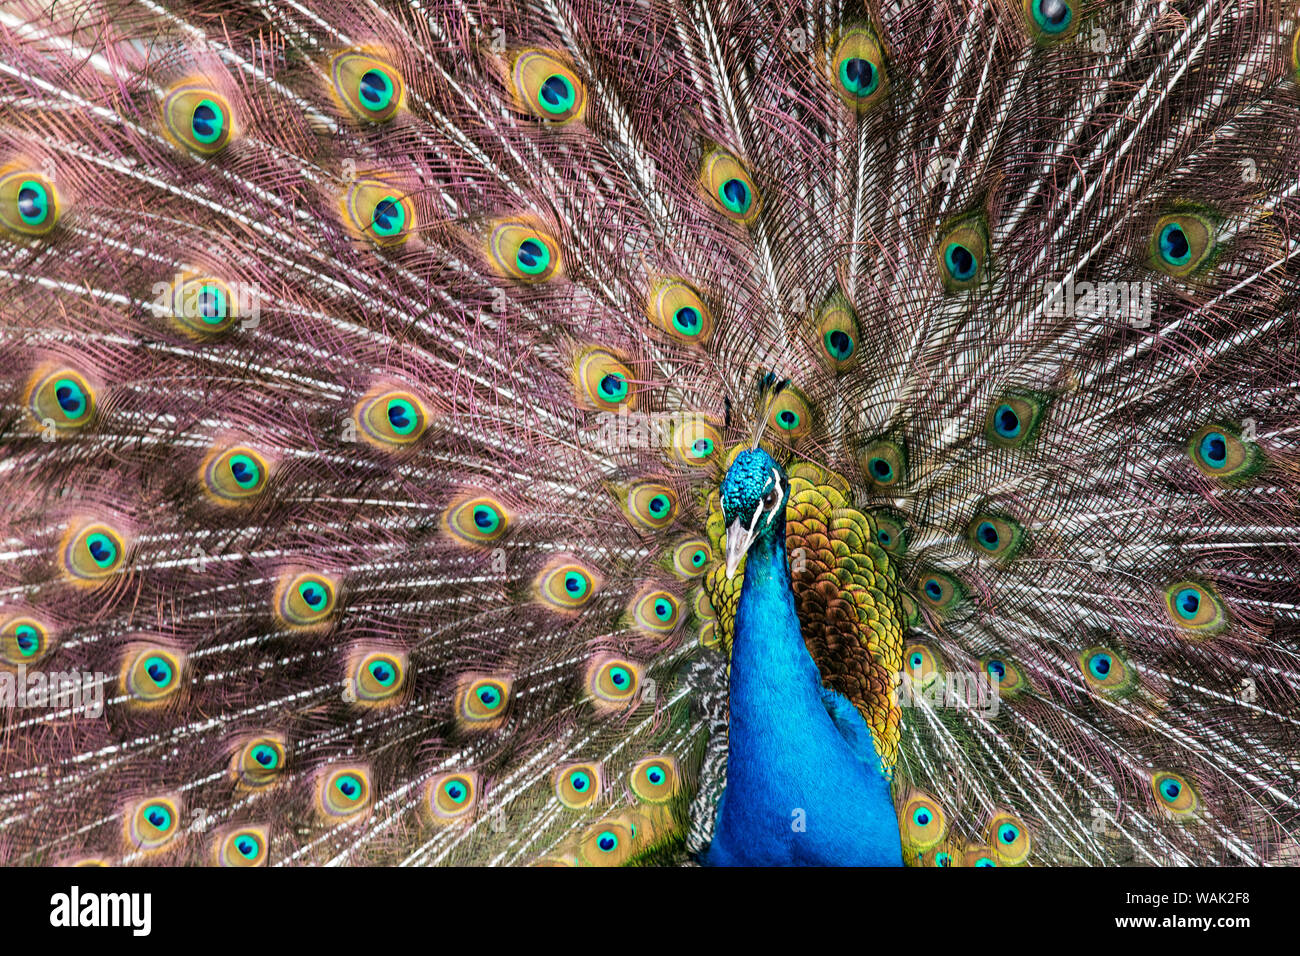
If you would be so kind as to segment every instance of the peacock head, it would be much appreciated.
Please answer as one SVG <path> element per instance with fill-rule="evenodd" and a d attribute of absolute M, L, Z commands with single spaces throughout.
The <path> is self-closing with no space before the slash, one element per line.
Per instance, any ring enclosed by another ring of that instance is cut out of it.
<path fill-rule="evenodd" d="M 721 503 L 726 526 L 725 569 L 728 580 L 732 579 L 742 559 L 756 541 L 769 542 L 778 533 L 785 533 L 784 509 L 791 489 L 785 470 L 760 446 L 739 452 L 729 468 L 721 483 Z"/>

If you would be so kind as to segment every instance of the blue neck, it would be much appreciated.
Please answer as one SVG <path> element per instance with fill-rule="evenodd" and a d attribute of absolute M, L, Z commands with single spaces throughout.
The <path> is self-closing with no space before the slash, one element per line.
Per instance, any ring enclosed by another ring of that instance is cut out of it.
<path fill-rule="evenodd" d="M 858 758 L 827 712 L 820 675 L 804 643 L 793 598 L 785 547 L 784 515 L 778 515 L 769 534 L 755 541 L 748 554 L 736 621 L 730 678 L 727 782 L 707 863 L 753 865 L 898 865 L 901 861 L 898 826 L 888 784 L 874 759 L 868 764 Z"/>

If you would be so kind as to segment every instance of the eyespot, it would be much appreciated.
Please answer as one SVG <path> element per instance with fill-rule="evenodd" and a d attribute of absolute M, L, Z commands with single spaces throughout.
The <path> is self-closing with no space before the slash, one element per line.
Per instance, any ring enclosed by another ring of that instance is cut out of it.
<path fill-rule="evenodd" d="M 601 582 L 593 571 L 578 563 L 561 559 L 546 566 L 538 576 L 534 584 L 537 598 L 544 603 L 559 610 L 573 610 L 584 606 L 599 588 Z"/>
<path fill-rule="evenodd" d="M 907 461 L 905 448 L 902 444 L 886 439 L 877 439 L 866 444 L 863 448 L 859 458 L 871 487 L 877 491 L 885 491 L 899 487 L 905 481 Z"/>
<path fill-rule="evenodd" d="M 1174 624 L 1201 637 L 1211 636 L 1222 631 L 1227 626 L 1227 616 L 1225 608 L 1216 593 L 1206 584 L 1185 580 L 1173 583 L 1165 589 L 1165 600 L 1167 609 Z"/>
<path fill-rule="evenodd" d="M 472 813 L 477 801 L 478 781 L 476 775 L 468 773 L 453 773 L 440 775 L 432 779 L 427 786 L 425 801 L 435 823 L 445 824 L 465 818 Z"/>
<path fill-rule="evenodd" d="M 270 474 L 270 468 L 265 458 L 255 451 L 245 446 L 236 446 L 225 449 L 218 448 L 209 453 L 200 470 L 200 476 L 204 489 L 213 502 L 222 505 L 238 505 L 260 494 L 266 487 Z"/>
<path fill-rule="evenodd" d="M 326 823 L 340 823 L 357 818 L 369 810 L 371 802 L 371 780 L 369 770 L 365 767 L 357 765 L 346 765 L 324 769 L 318 776 L 315 795 L 316 810 Z"/>
<path fill-rule="evenodd" d="M 679 543 L 674 549 L 672 555 L 672 567 L 675 573 L 684 580 L 695 579 L 702 575 L 712 561 L 712 552 L 710 544 L 704 538 L 692 538 Z"/>
<path fill-rule="evenodd" d="M 388 452 L 408 447 L 420 438 L 428 426 L 428 414 L 422 401 L 412 393 L 402 390 L 389 390 L 379 386 L 367 393 L 354 409 L 354 416 L 359 428 L 360 436 L 372 445 Z"/>
<path fill-rule="evenodd" d="M 766 433 L 786 442 L 795 442 L 809 434 L 813 425 L 810 406 L 805 397 L 795 388 L 787 386 L 771 404 L 767 420 L 768 426 Z"/>
<path fill-rule="evenodd" d="M 701 175 L 701 181 L 706 194 L 714 206 L 726 216 L 734 221 L 747 225 L 756 220 L 761 208 L 761 198 L 748 172 L 735 157 L 721 149 L 715 148 L 704 159 Z"/>
<path fill-rule="evenodd" d="M 1184 817 L 1193 814 L 1198 809 L 1199 801 L 1196 790 L 1185 777 L 1171 771 L 1157 771 L 1151 775 L 1150 779 L 1157 806 L 1175 817 Z"/>
<path fill-rule="evenodd" d="M 163 122 L 172 140 L 202 156 L 211 156 L 221 151 L 229 143 L 233 133 L 233 114 L 227 99 L 200 80 L 190 80 L 173 87 L 165 97 L 162 106 Z"/>
<path fill-rule="evenodd" d="M 246 740 L 233 755 L 231 762 L 231 772 L 240 787 L 244 789 L 261 789 L 277 782 L 282 778 L 287 764 L 287 743 L 282 734 L 264 733 Z"/>
<path fill-rule="evenodd" d="M 351 656 L 348 669 L 357 703 L 364 706 L 393 703 L 399 699 L 406 686 L 408 659 L 406 654 L 390 650 L 375 650 L 366 652 L 358 651 Z"/>
<path fill-rule="evenodd" d="M 52 641 L 48 628 L 34 617 L 18 616 L 5 621 L 0 630 L 0 665 L 15 667 L 23 665 L 29 668 L 41 660 L 50 652 Z"/>
<path fill-rule="evenodd" d="M 932 854 L 925 854 L 925 862 L 934 867 L 949 868 L 954 865 L 952 855 L 945 851 L 937 851 Z"/>
<path fill-rule="evenodd" d="M 367 122 L 381 123 L 392 119 L 403 106 L 405 92 L 402 77 L 396 69 L 376 57 L 356 52 L 345 52 L 334 56 L 331 66 L 331 84 L 336 97 L 355 117 Z"/>
<path fill-rule="evenodd" d="M 816 326 L 818 339 L 828 365 L 833 371 L 840 372 L 854 367 L 858 364 L 860 336 L 856 315 L 847 302 L 836 296 L 818 312 Z"/>
<path fill-rule="evenodd" d="M 1029 858 L 1032 848 L 1032 841 L 1029 829 L 1020 818 L 1008 812 L 1002 812 L 995 815 L 990 822 L 987 829 L 987 839 L 1002 865 L 1019 865 Z"/>
<path fill-rule="evenodd" d="M 626 365 L 610 351 L 597 347 L 591 347 L 581 352 L 575 365 L 574 384 L 577 399 L 583 404 L 598 411 L 616 412 L 624 404 L 630 409 L 635 408 L 635 394 L 631 388 L 632 374 Z"/>
<path fill-rule="evenodd" d="M 141 801 L 129 808 L 126 814 L 126 834 L 129 845 L 146 853 L 163 849 L 178 833 L 181 817 L 180 800 L 172 796 L 158 796 Z"/>
<path fill-rule="evenodd" d="M 977 216 L 966 219 L 949 228 L 942 236 L 937 247 L 937 254 L 940 278 L 949 294 L 972 289 L 981 282 L 987 271 L 988 247 L 987 230 L 982 217 Z"/>
<path fill-rule="evenodd" d="M 490 257 L 500 272 L 508 277 L 527 282 L 543 282 L 552 278 L 563 268 L 559 243 L 554 237 L 536 226 L 521 221 L 502 221 L 494 224 L 489 240 Z"/>
<path fill-rule="evenodd" d="M 707 466 L 715 463 L 720 459 L 722 451 L 722 440 L 717 430 L 702 417 L 691 415 L 675 425 L 672 435 L 672 447 L 674 455 L 679 461 L 692 466 Z"/>
<path fill-rule="evenodd" d="M 963 866 L 970 867 L 994 867 L 999 866 L 999 854 L 991 847 L 972 844 L 963 855 Z"/>
<path fill-rule="evenodd" d="M 651 530 L 658 530 L 670 525 L 676 516 L 678 501 L 676 492 L 666 484 L 652 481 L 646 481 L 632 485 L 627 492 L 624 501 L 624 511 L 635 526 Z"/>
<path fill-rule="evenodd" d="M 602 790 L 602 778 L 599 768 L 593 764 L 577 763 L 560 769 L 555 776 L 555 788 L 557 799 L 567 808 L 577 810 L 585 809 L 595 804 Z"/>
<path fill-rule="evenodd" d="M 1174 277 L 1186 277 L 1208 263 L 1215 248 L 1215 224 L 1208 216 L 1188 211 L 1181 211 L 1163 216 L 1158 219 L 1152 232 L 1150 247 L 1151 262 L 1154 267 Z"/>
<path fill-rule="evenodd" d="M 671 800 L 677 791 L 679 780 L 676 760 L 672 757 L 664 755 L 647 757 L 639 761 L 632 769 L 629 776 L 630 787 L 640 800 L 653 804 L 664 804 Z"/>
<path fill-rule="evenodd" d="M 0 174 L 0 223 L 13 232 L 26 236 L 37 237 L 46 235 L 54 229 L 61 215 L 61 205 L 58 193 L 54 185 L 47 177 L 28 169 L 11 169 Z"/>
<path fill-rule="evenodd" d="M 877 544 L 891 555 L 902 556 L 907 550 L 907 532 L 906 521 L 903 515 L 889 511 L 873 511 L 870 515 L 876 528 L 875 539 Z"/>
<path fill-rule="evenodd" d="M 213 339 L 230 330 L 240 317 L 240 301 L 230 284 L 213 276 L 194 275 L 182 278 L 171 284 L 170 308 L 173 324 L 183 333 L 192 338 Z"/>
<path fill-rule="evenodd" d="M 63 541 L 61 552 L 61 561 L 64 572 L 76 583 L 86 585 L 97 585 L 118 571 L 124 565 L 126 554 L 126 543 L 122 534 L 105 524 L 94 522 L 69 530 Z"/>
<path fill-rule="evenodd" d="M 713 317 L 697 291 L 691 286 L 679 279 L 662 279 L 652 283 L 648 299 L 647 312 L 651 323 L 674 338 L 690 345 L 704 345 L 709 339 L 713 330 Z"/>
<path fill-rule="evenodd" d="M 267 865 L 269 849 L 269 837 L 267 828 L 259 826 L 245 826 L 232 830 L 217 838 L 214 846 L 217 865 L 229 867 L 258 867 Z"/>
<path fill-rule="evenodd" d="M 913 793 L 903 807 L 899 815 L 904 843 L 911 849 L 917 852 L 924 852 L 938 845 L 946 835 L 947 829 L 946 818 L 938 801 L 928 793 L 918 791 Z"/>
<path fill-rule="evenodd" d="M 1293 37 L 1291 49 L 1291 61 L 1293 77 L 1297 82 L 1300 82 L 1300 29 L 1299 28 Z"/>
<path fill-rule="evenodd" d="M 342 208 L 345 220 L 356 233 L 382 247 L 392 247 L 406 242 L 416 230 L 417 218 L 414 202 L 406 192 L 379 178 L 358 178 L 349 184 L 342 200 Z"/>
<path fill-rule="evenodd" d="M 452 505 L 444 515 L 444 527 L 455 537 L 472 544 L 481 544 L 497 540 L 504 535 L 509 524 L 510 516 L 501 502 L 489 496 L 474 496 Z"/>
<path fill-rule="evenodd" d="M 122 690 L 140 704 L 157 704 L 173 696 L 183 687 L 187 656 L 179 650 L 155 644 L 132 645 L 124 656 L 120 676 Z"/>
<path fill-rule="evenodd" d="M 276 615 L 282 624 L 292 628 L 310 628 L 324 624 L 335 610 L 337 585 L 333 579 L 314 572 L 288 573 L 280 579 L 274 601 Z"/>
<path fill-rule="evenodd" d="M 1045 405 L 1041 399 L 1027 393 L 1009 393 L 993 403 L 986 422 L 985 437 L 994 446 L 1004 448 L 1019 448 L 1028 445 L 1036 435 L 1041 424 Z"/>
<path fill-rule="evenodd" d="M 515 59 L 511 76 L 516 95 L 527 109 L 536 116 L 560 124 L 582 119 L 587 95 L 584 86 L 572 69 L 552 54 L 537 50 L 526 50 Z"/>
<path fill-rule="evenodd" d="M 93 420 L 96 406 L 95 393 L 83 375 L 69 368 L 61 368 L 37 372 L 30 381 L 27 399 L 28 408 L 38 427 L 45 428 L 51 423 L 56 430 L 65 432 L 81 428 Z"/>
<path fill-rule="evenodd" d="M 904 676 L 909 677 L 915 687 L 926 688 L 940 677 L 942 671 L 937 656 L 928 645 L 916 643 L 908 646 L 903 650 L 902 663 Z"/>
<path fill-rule="evenodd" d="M 464 730 L 489 730 L 499 727 L 507 715 L 513 681 L 508 677 L 480 677 L 470 676 L 462 680 L 456 695 L 457 716 Z"/>
<path fill-rule="evenodd" d="M 582 859 L 588 866 L 619 866 L 628 861 L 634 854 L 634 828 L 630 821 L 620 817 L 602 821 L 588 828 L 579 840 L 579 852 Z"/>
<path fill-rule="evenodd" d="M 1028 686 L 1019 668 L 1011 658 L 999 653 L 988 656 L 982 662 L 985 672 L 997 687 L 999 697 L 1006 699 L 1012 698 L 1027 688 Z"/>
<path fill-rule="evenodd" d="M 680 621 L 680 602 L 675 596 L 665 590 L 652 590 L 634 599 L 630 609 L 631 617 L 637 626 L 648 631 L 659 633 L 668 633 L 674 630 Z"/>
<path fill-rule="evenodd" d="M 1206 476 L 1226 483 L 1231 483 L 1251 477 L 1259 471 L 1264 463 L 1264 458 L 1256 444 L 1243 442 L 1236 430 L 1221 424 L 1209 424 L 1198 429 L 1189 439 L 1187 451 L 1197 469 Z"/>
<path fill-rule="evenodd" d="M 1055 43 L 1073 34 L 1077 26 L 1073 0 L 1023 0 L 1026 27 L 1032 37 L 1041 44 Z"/>
<path fill-rule="evenodd" d="M 931 569 L 920 574 L 917 586 L 917 594 L 922 604 L 937 612 L 945 613 L 954 609 L 964 600 L 964 590 L 957 579 L 946 573 Z"/>
<path fill-rule="evenodd" d="M 970 546 L 979 556 L 1000 561 L 1008 561 L 1013 559 L 1022 551 L 1025 541 L 1025 533 L 1023 527 L 1017 522 L 1009 518 L 993 514 L 979 514 L 968 524 L 967 539 Z"/>
<path fill-rule="evenodd" d="M 595 663 L 589 667 L 587 681 L 588 689 L 598 703 L 613 705 L 621 708 L 633 700 L 638 691 L 640 679 L 640 667 L 622 658 L 608 658 Z"/>
<path fill-rule="evenodd" d="M 1087 686 L 1113 697 L 1121 696 L 1133 687 L 1136 675 L 1132 671 L 1123 657 L 1111 649 L 1102 647 L 1089 647 L 1080 652 L 1077 659 Z"/>
<path fill-rule="evenodd" d="M 865 111 L 880 102 L 888 92 L 889 79 L 882 49 L 874 34 L 869 29 L 854 29 L 847 32 L 840 40 L 831 58 L 831 63 L 836 92 L 847 105 L 859 111 Z"/>

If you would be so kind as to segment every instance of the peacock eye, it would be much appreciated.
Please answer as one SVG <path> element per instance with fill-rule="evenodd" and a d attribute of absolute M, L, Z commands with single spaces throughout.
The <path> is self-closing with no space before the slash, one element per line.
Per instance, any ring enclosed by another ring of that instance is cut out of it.
<path fill-rule="evenodd" d="M 775 508 L 780 502 L 782 495 L 781 489 L 779 483 L 767 491 L 762 498 L 762 504 L 765 510 L 770 510 Z"/>
<path fill-rule="evenodd" d="M 1209 262 L 1215 249 L 1215 222 L 1213 217 L 1188 210 L 1183 210 L 1160 217 L 1153 228 L 1150 243 L 1150 261 L 1154 267 L 1172 276 L 1179 278 L 1185 277 L 1198 270 Z"/>

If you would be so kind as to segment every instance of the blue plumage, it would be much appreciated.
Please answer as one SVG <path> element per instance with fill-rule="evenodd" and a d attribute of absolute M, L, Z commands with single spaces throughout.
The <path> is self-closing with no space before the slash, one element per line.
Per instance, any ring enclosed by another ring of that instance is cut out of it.
<path fill-rule="evenodd" d="M 793 598 L 785 545 L 785 507 L 790 485 L 777 463 L 761 448 L 739 454 L 723 482 L 722 499 L 729 532 L 729 558 L 736 529 L 755 528 L 748 546 L 744 581 L 737 612 L 730 682 L 730 713 L 727 778 L 712 844 L 704 860 L 709 865 L 901 865 L 900 837 L 888 781 L 881 771 L 866 723 L 847 699 L 825 687 L 803 640 Z"/>

